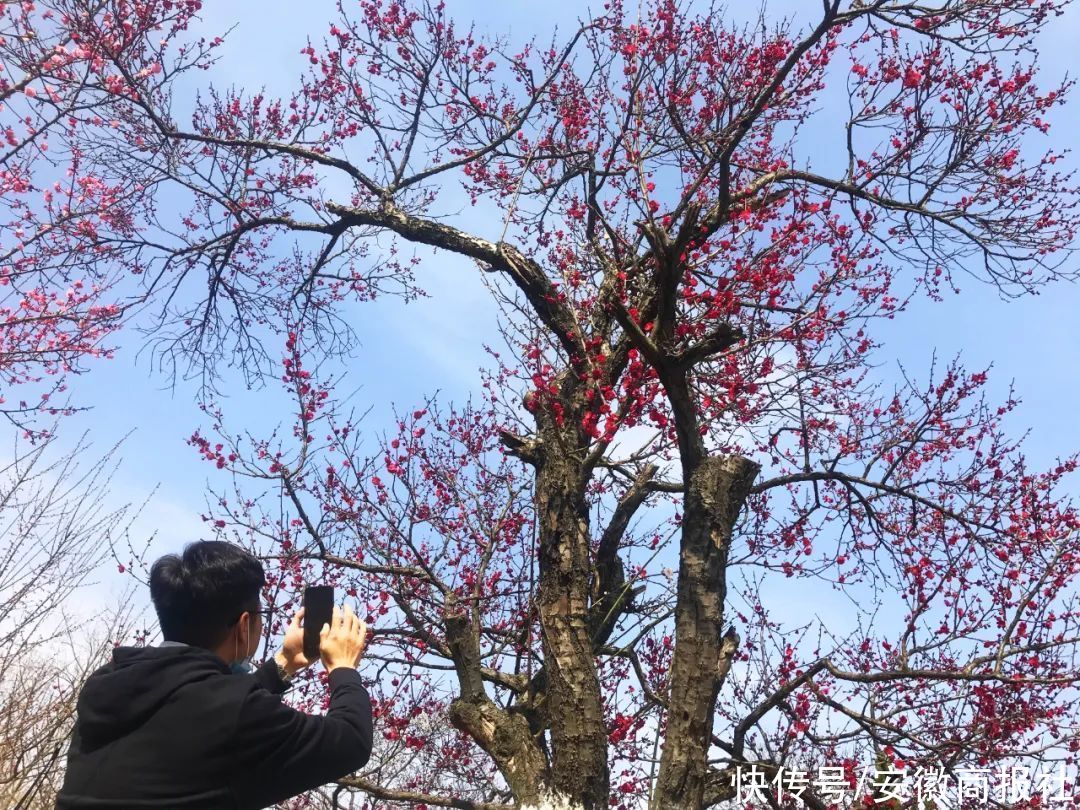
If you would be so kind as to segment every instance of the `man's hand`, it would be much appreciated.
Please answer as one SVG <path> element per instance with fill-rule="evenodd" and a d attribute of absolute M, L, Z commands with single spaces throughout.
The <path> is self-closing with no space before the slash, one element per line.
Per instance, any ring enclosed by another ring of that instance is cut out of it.
<path fill-rule="evenodd" d="M 290 677 L 300 670 L 312 664 L 304 655 L 303 648 L 304 633 L 301 624 L 305 610 L 301 608 L 294 616 L 285 633 L 282 649 L 275 655 L 275 659 L 285 670 Z"/>
<path fill-rule="evenodd" d="M 367 639 L 367 625 L 356 616 L 351 607 L 347 606 L 343 609 L 334 607 L 331 623 L 324 625 L 321 631 L 320 655 L 327 672 L 339 667 L 355 668 L 363 654 Z"/>

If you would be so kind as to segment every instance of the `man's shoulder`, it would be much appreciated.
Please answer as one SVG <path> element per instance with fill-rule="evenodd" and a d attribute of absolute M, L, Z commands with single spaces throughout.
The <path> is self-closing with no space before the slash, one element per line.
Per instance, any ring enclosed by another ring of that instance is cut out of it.
<path fill-rule="evenodd" d="M 261 690 L 280 693 L 285 687 L 274 688 L 281 681 L 272 673 L 237 674 L 230 672 L 227 664 L 211 651 L 193 646 L 172 645 L 155 647 L 120 647 L 114 650 L 113 660 L 96 669 L 82 686 L 78 703 L 79 713 L 82 718 L 95 717 L 108 725 L 118 715 L 136 714 L 145 718 L 168 706 L 192 713 L 204 718 L 217 712 L 231 713 L 248 699 L 252 693 Z"/>
<path fill-rule="evenodd" d="M 119 647 L 114 650 L 112 660 L 98 668 L 88 677 L 80 691 L 79 715 L 98 713 L 103 715 L 130 714 L 148 715 L 165 705 L 196 695 L 202 700 L 209 700 L 214 703 L 239 699 L 250 686 L 241 678 L 231 675 L 226 664 L 212 652 L 201 648 L 176 645 L 164 647 Z"/>

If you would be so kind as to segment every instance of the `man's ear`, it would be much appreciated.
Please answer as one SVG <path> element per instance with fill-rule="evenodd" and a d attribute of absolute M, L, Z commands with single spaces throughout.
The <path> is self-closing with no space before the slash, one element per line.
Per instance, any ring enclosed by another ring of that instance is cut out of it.
<path fill-rule="evenodd" d="M 255 612 L 245 612 L 244 616 L 246 616 L 248 620 L 244 623 L 246 639 L 246 644 L 244 648 L 245 653 L 245 657 L 249 654 L 255 654 L 252 648 L 253 642 L 258 645 L 258 637 L 255 633 Z"/>
<path fill-rule="evenodd" d="M 250 612 L 245 611 L 241 616 L 239 620 L 239 626 L 240 640 L 245 657 L 251 642 L 252 620 L 253 618 Z"/>
<path fill-rule="evenodd" d="M 230 631 L 230 637 L 232 638 L 231 645 L 235 650 L 245 650 L 247 642 L 246 639 L 248 631 L 247 629 L 248 623 L 245 618 L 249 616 L 248 612 L 243 612 L 237 619 Z"/>

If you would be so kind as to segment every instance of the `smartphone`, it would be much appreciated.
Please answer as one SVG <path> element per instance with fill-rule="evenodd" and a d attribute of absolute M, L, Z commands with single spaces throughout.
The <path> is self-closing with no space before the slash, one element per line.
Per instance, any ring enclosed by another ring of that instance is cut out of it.
<path fill-rule="evenodd" d="M 303 624 L 304 628 L 304 654 L 309 662 L 315 662 L 319 660 L 320 654 L 320 635 L 323 625 L 331 622 L 334 603 L 334 587 L 325 585 L 305 587 L 303 600 L 304 616 Z"/>

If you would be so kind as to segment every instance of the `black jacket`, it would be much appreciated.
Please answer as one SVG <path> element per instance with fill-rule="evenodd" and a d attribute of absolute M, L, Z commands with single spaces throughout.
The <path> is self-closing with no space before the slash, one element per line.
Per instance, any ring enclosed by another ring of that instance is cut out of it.
<path fill-rule="evenodd" d="M 64 784 L 57 801 L 57 808 L 150 808 L 256 810 L 339 778 L 366 764 L 373 746 L 370 699 L 355 670 L 337 668 L 329 675 L 330 703 L 325 716 L 310 716 L 284 705 L 279 696 L 286 689 L 271 660 L 254 674 L 231 674 L 226 664 L 212 652 L 196 647 L 116 648 L 112 662 L 91 675 L 80 693 Z"/>

